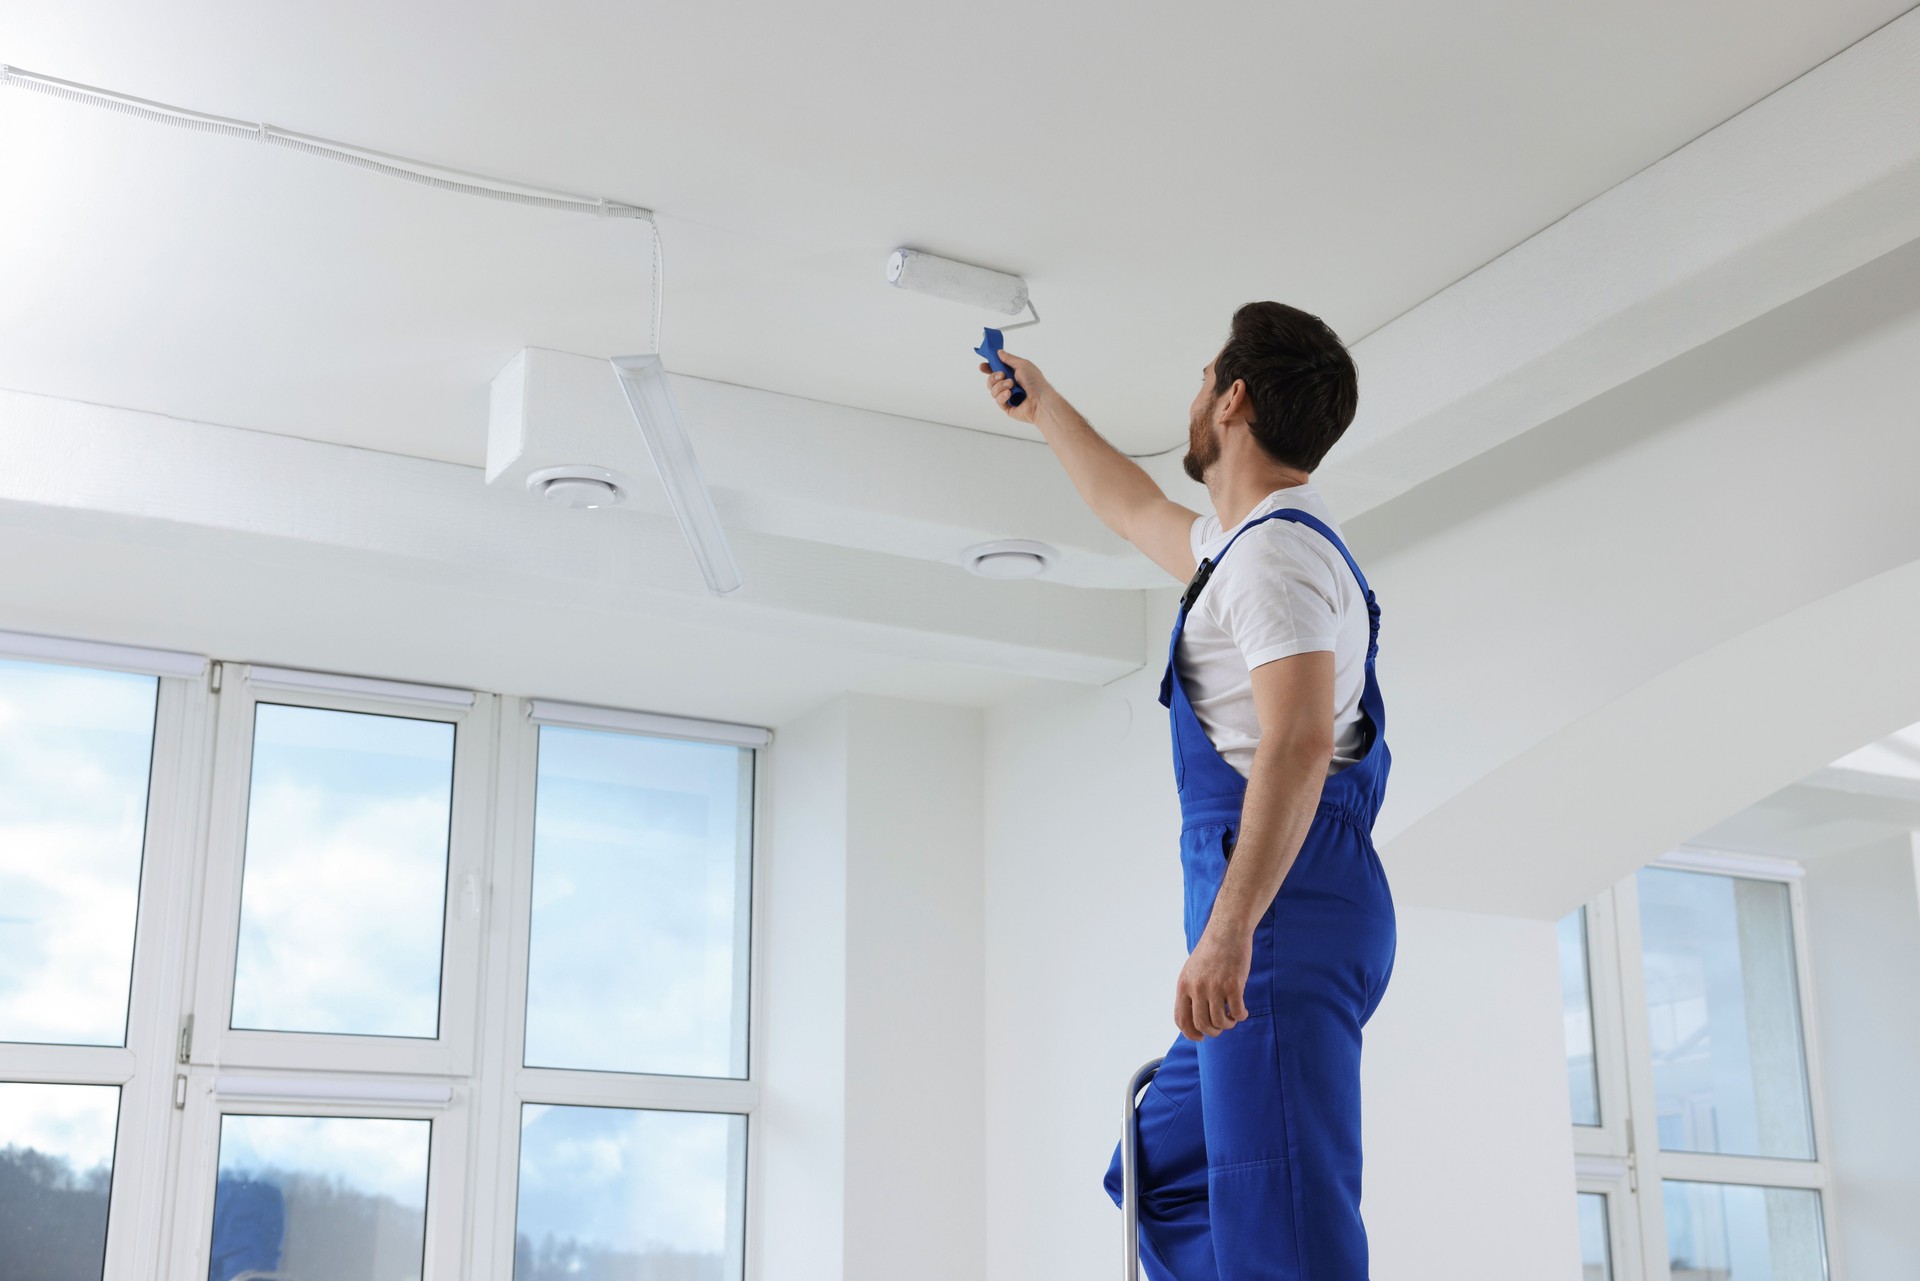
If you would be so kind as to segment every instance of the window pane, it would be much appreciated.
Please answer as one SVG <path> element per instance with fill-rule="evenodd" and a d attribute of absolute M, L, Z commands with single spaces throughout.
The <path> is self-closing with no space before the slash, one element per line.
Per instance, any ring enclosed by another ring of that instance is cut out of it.
<path fill-rule="evenodd" d="M 1664 1150 L 1810 1159 L 1814 1156 L 1804 1062 L 1788 888 L 1778 882 L 1662 869 L 1644 869 L 1637 876 L 1659 1137 Z"/>
<path fill-rule="evenodd" d="M 111 1174 L 119 1098 L 118 1087 L 0 1082 L 0 1276 L 28 1281 L 78 1281 L 103 1275 Z"/>
<path fill-rule="evenodd" d="M 1582 1281 L 1612 1281 L 1607 1198 L 1603 1193 L 1580 1193 L 1577 1197 L 1579 1213 L 1579 1229 L 1582 1267 Z"/>
<path fill-rule="evenodd" d="M 1576 1125 L 1597 1126 L 1601 1124 L 1594 1050 L 1594 1036 L 1585 911 L 1584 907 L 1561 919 L 1557 927 L 1563 1015 L 1563 1026 L 1572 1122 Z"/>
<path fill-rule="evenodd" d="M 744 1078 L 746 1066 L 747 891 L 752 757 L 746 749 L 545 726 L 540 730 L 525 1059 L 532 1066 Z"/>
<path fill-rule="evenodd" d="M 440 976 L 450 824 L 454 726 L 444 722 L 261 703 L 256 719 L 232 1023 L 235 1028 L 432 1038 L 438 1034 Z"/>
<path fill-rule="evenodd" d="M 1826 1270 L 1820 1198 L 1816 1191 L 1667 1181 L 1662 1188 L 1673 1281 L 1824 1281 Z"/>
<path fill-rule="evenodd" d="M 116 1046 L 124 1045 L 158 683 L 153 677 L 0 660 L 0 1040 Z"/>
<path fill-rule="evenodd" d="M 524 1106 L 513 1281 L 736 1281 L 742 1274 L 746 1118 L 729 1115 L 590 1107 Z"/>
<path fill-rule="evenodd" d="M 416 1120 L 228 1115 L 222 1118 L 208 1281 L 273 1276 L 309 1281 L 418 1281 L 423 1270 L 430 1121 Z"/>

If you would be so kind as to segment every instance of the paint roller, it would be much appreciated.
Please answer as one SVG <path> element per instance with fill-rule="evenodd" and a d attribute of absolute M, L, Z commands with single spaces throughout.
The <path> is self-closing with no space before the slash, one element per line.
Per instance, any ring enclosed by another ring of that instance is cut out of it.
<path fill-rule="evenodd" d="M 1000 354 L 1004 345 L 1004 332 L 1036 324 L 1040 321 L 1023 278 L 904 247 L 894 250 L 887 263 L 887 280 L 896 287 L 1011 316 L 1030 312 L 1031 319 L 984 329 L 983 343 L 973 350 L 996 372 L 1012 375 Z M 1016 381 L 1008 403 L 1015 407 L 1025 400 L 1026 394 Z"/>

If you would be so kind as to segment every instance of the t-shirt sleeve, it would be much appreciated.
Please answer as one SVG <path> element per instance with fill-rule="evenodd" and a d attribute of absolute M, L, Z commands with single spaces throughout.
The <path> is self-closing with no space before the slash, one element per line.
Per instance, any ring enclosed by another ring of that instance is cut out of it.
<path fill-rule="evenodd" d="M 1202 548 L 1217 535 L 1220 528 L 1218 517 L 1202 514 L 1196 516 L 1190 528 L 1190 550 L 1196 565 L 1202 558 Z"/>
<path fill-rule="evenodd" d="M 1325 561 L 1300 545 L 1299 536 L 1287 529 L 1253 530 L 1239 540 L 1209 589 L 1211 612 L 1242 655 L 1249 670 L 1298 653 L 1336 650 L 1340 609 L 1331 572 Z"/>

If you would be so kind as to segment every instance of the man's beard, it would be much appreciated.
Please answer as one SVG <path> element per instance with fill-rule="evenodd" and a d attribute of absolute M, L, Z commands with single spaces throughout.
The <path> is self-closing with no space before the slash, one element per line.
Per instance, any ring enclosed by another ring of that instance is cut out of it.
<path fill-rule="evenodd" d="M 1204 483 L 1204 472 L 1219 458 L 1220 450 L 1217 439 L 1209 428 L 1208 419 L 1195 418 L 1190 424 L 1190 437 L 1189 448 L 1182 461 L 1183 471 L 1195 483 Z"/>

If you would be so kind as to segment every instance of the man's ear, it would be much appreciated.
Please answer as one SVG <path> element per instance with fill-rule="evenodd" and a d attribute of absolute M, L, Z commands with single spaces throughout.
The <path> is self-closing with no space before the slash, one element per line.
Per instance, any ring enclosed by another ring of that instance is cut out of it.
<path fill-rule="evenodd" d="M 1216 422 L 1223 427 L 1237 420 L 1243 423 L 1250 418 L 1250 407 L 1244 380 L 1236 379 L 1217 399 L 1215 407 Z"/>

